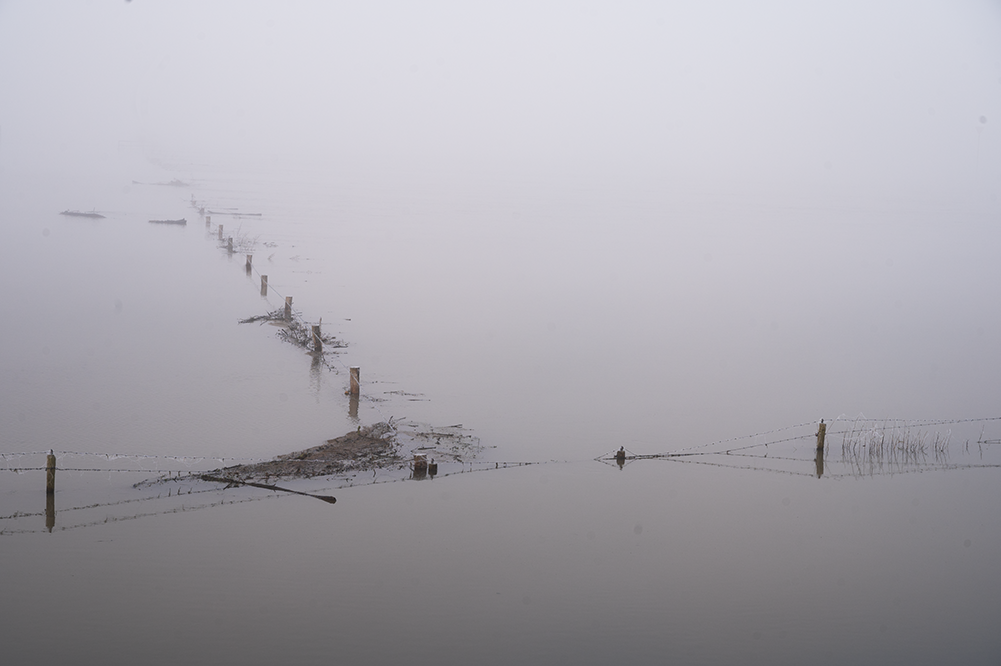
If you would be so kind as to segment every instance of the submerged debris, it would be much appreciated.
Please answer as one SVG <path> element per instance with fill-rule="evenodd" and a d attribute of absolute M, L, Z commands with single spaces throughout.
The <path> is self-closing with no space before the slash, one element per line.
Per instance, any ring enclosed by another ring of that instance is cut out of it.
<path fill-rule="evenodd" d="M 412 450 L 427 453 L 432 453 L 440 458 L 449 459 L 456 462 L 469 462 L 477 457 L 484 449 L 480 442 L 479 438 L 471 434 L 460 424 L 442 427 L 428 426 L 421 426 L 414 424 L 405 424 L 405 434 L 415 445 Z"/>
<path fill-rule="evenodd" d="M 73 210 L 66 210 L 59 213 L 62 215 L 80 217 L 93 218 L 98 219 L 96 218 L 104 219 L 105 216 L 95 211 L 85 212 Z"/>
<path fill-rule="evenodd" d="M 240 324 L 257 323 L 271 323 L 281 326 L 277 334 L 280 339 L 308 350 L 314 350 L 314 342 L 311 326 L 304 324 L 294 317 L 286 318 L 286 309 L 280 308 L 263 315 L 258 315 L 238 321 Z M 320 333 L 320 340 L 324 348 L 347 348 L 346 343 L 331 336 Z"/>
<path fill-rule="evenodd" d="M 145 185 L 180 187 L 190 187 L 192 183 L 188 183 L 175 178 L 168 182 L 145 182 L 134 180 L 132 180 L 132 184 Z"/>

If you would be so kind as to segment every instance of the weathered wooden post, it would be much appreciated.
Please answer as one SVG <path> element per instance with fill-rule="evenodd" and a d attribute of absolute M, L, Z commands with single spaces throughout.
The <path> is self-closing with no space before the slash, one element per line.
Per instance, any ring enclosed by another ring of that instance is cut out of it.
<path fill-rule="evenodd" d="M 217 229 L 218 231 L 218 240 L 223 240 L 223 225 L 220 224 Z"/>
<path fill-rule="evenodd" d="M 206 227 L 207 229 L 210 228 L 211 222 L 211 215 L 207 215 L 205 218 L 206 223 Z"/>
<path fill-rule="evenodd" d="M 413 464 L 413 479 L 421 479 L 425 478 L 428 472 L 428 463 L 427 456 L 423 454 L 415 454 Z"/>
<path fill-rule="evenodd" d="M 233 239 L 232 237 L 228 237 L 227 242 L 227 248 L 230 255 L 233 251 Z"/>
<path fill-rule="evenodd" d="M 349 368 L 350 378 L 350 394 L 356 396 L 360 394 L 360 366 L 353 366 Z"/>
<path fill-rule="evenodd" d="M 251 274 L 252 268 L 252 259 L 253 255 L 251 254 L 247 254 L 246 257 L 246 270 L 249 276 L 250 272 Z"/>
<path fill-rule="evenodd" d="M 826 433 L 826 425 L 822 419 L 819 425 L 817 435 L 817 450 L 821 452 L 824 448 L 824 444 Z"/>
<path fill-rule="evenodd" d="M 268 290 L 268 275 L 261 275 L 261 296 L 267 296 Z"/>
<path fill-rule="evenodd" d="M 53 451 L 50 448 L 50 453 L 47 457 L 46 468 L 46 494 L 54 494 L 55 488 L 56 458 Z"/>
<path fill-rule="evenodd" d="M 318 354 L 322 354 L 322 340 L 320 330 L 320 325 L 313 325 L 312 330 L 313 348 L 314 352 Z"/>
<path fill-rule="evenodd" d="M 292 296 L 287 296 L 285 299 L 285 305 L 284 316 L 285 320 L 290 321 L 292 316 L 292 311 L 291 307 L 292 301 Z"/>

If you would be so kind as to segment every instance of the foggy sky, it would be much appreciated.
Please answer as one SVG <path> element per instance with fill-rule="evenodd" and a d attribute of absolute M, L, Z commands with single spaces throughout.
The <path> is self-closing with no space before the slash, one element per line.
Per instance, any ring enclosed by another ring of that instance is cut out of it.
<path fill-rule="evenodd" d="M 321 167 L 387 178 L 496 178 L 727 196 L 754 193 L 784 201 L 867 206 L 926 205 L 997 211 L 1001 159 L 1001 2 L 839 2 L 805 3 L 362 2 L 28 1 L 0 1 L 0 167 L 7 169 L 93 168 L 128 144 L 151 154 Z"/>

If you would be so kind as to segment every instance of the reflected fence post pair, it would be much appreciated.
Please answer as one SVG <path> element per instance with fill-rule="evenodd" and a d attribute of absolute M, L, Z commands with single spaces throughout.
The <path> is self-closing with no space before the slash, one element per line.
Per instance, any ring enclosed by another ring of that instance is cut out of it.
<path fill-rule="evenodd" d="M 45 513 L 47 530 L 51 532 L 55 523 L 55 507 L 54 496 L 55 488 L 56 456 L 51 448 L 46 461 L 46 509 Z"/>
<path fill-rule="evenodd" d="M 822 477 L 824 473 L 824 448 L 826 433 L 826 425 L 822 418 L 816 435 L 817 439 L 816 456 L 815 460 L 816 468 L 816 474 L 818 479 Z"/>

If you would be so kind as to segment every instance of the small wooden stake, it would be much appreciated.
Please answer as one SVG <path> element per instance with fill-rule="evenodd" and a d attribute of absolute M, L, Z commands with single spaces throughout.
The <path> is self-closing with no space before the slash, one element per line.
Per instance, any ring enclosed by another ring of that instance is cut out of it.
<path fill-rule="evenodd" d="M 826 425 L 822 419 L 819 425 L 817 435 L 817 450 L 821 452 L 824 448 L 824 442 L 826 434 Z"/>
<path fill-rule="evenodd" d="M 206 228 L 209 228 L 211 224 L 211 215 L 207 215 L 205 219 L 206 221 Z"/>
<path fill-rule="evenodd" d="M 55 490 L 56 457 L 51 449 L 50 453 L 47 457 L 46 468 L 46 494 L 53 494 Z"/>
<path fill-rule="evenodd" d="M 360 367 L 354 366 L 349 368 L 350 376 L 350 395 L 360 395 Z"/>
<path fill-rule="evenodd" d="M 292 302 L 292 296 L 287 296 L 285 299 L 285 309 L 284 316 L 285 320 L 291 320 L 292 312 L 291 306 Z"/>
<path fill-rule="evenodd" d="M 427 456 L 422 454 L 415 454 L 413 464 L 413 472 L 412 477 L 415 479 L 423 479 L 427 476 L 428 470 L 428 465 Z"/>
<path fill-rule="evenodd" d="M 318 354 L 322 354 L 322 340 L 319 325 L 312 325 L 312 335 L 314 348 L 314 352 Z"/>
<path fill-rule="evenodd" d="M 261 296 L 267 296 L 268 290 L 268 275 L 261 275 Z"/>
<path fill-rule="evenodd" d="M 232 237 L 228 237 L 227 242 L 227 248 L 229 253 L 233 253 L 233 241 Z"/>
<path fill-rule="evenodd" d="M 222 241 L 223 237 L 223 225 L 219 225 L 218 228 L 218 240 Z"/>
<path fill-rule="evenodd" d="M 249 272 L 252 268 L 252 259 L 253 255 L 251 254 L 247 254 L 246 257 L 246 268 Z"/>

